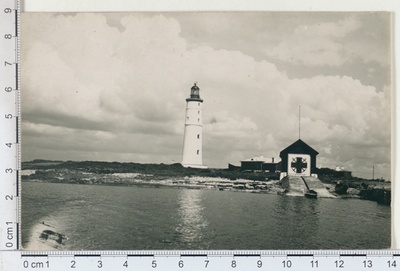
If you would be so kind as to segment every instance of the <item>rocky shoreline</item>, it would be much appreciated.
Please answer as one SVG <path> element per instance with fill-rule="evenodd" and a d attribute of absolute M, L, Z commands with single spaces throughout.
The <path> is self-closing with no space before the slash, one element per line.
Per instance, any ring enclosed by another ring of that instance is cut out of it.
<path fill-rule="evenodd" d="M 192 169 L 184 168 L 179 164 L 168 165 L 160 164 L 146 164 L 107 162 L 71 162 L 36 160 L 22 163 L 22 181 L 62 183 L 130 186 L 134 185 L 155 187 L 160 186 L 177 188 L 210 189 L 224 191 L 234 191 L 271 194 L 286 194 L 282 187 L 277 174 L 265 172 L 249 172 L 233 171 L 225 169 Z M 331 193 L 339 198 L 355 198 L 375 201 L 380 204 L 391 205 L 391 193 L 390 184 L 359 179 L 349 179 L 341 180 L 333 179 L 328 176 L 319 176 L 325 187 Z"/>
<path fill-rule="evenodd" d="M 39 182 L 64 183 L 75 184 L 98 185 L 127 186 L 152 186 L 150 187 L 160 186 L 180 188 L 201 189 L 205 189 L 225 191 L 240 191 L 256 193 L 267 193 L 272 194 L 283 193 L 284 189 L 280 185 L 278 180 L 261 181 L 246 179 L 230 179 L 218 177 L 187 176 L 181 177 L 173 177 L 159 176 L 150 174 L 132 173 L 122 173 L 98 174 L 86 172 L 65 170 L 40 170 L 33 172 L 22 171 L 22 181 Z"/>
<path fill-rule="evenodd" d="M 368 200 L 374 201 L 380 204 L 387 205 L 391 205 L 391 188 L 388 184 L 372 182 L 369 185 L 366 181 L 360 182 L 338 181 L 335 186 L 335 192 L 343 198 L 353 197 Z"/>

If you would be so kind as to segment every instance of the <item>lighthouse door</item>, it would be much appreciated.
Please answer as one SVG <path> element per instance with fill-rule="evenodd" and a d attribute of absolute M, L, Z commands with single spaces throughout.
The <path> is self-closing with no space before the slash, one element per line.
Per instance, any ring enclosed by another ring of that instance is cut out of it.
<path fill-rule="evenodd" d="M 301 176 L 310 176 L 311 174 L 311 159 L 310 155 L 304 154 L 288 154 L 288 170 L 287 168 L 288 175 Z"/>

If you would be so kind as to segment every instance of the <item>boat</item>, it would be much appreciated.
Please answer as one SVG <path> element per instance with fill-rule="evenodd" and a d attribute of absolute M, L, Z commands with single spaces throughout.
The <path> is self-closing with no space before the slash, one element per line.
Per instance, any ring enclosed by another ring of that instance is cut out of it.
<path fill-rule="evenodd" d="M 308 190 L 305 194 L 304 193 L 305 197 L 310 198 L 317 198 L 318 195 L 316 191 L 312 190 Z"/>
<path fill-rule="evenodd" d="M 309 188 L 309 187 L 306 181 L 302 175 L 301 178 L 303 181 L 307 189 L 307 190 L 304 195 L 308 198 L 317 198 L 318 194 L 317 192 Z"/>

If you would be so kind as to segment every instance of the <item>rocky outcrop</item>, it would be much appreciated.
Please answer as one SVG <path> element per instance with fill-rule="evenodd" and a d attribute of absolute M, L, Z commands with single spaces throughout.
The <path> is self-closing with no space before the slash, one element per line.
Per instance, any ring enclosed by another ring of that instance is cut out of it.
<path fill-rule="evenodd" d="M 347 191 L 349 187 L 348 185 L 339 181 L 339 182 L 336 183 L 335 189 L 335 193 L 339 195 L 343 195 L 347 194 Z"/>
<path fill-rule="evenodd" d="M 337 181 L 335 188 L 335 193 L 343 198 L 357 198 L 374 201 L 380 204 L 387 205 L 391 205 L 391 191 L 390 186 L 387 186 L 372 184 L 369 185 L 363 182 L 361 183 L 353 183 L 347 182 Z"/>
<path fill-rule="evenodd" d="M 380 204 L 386 205 L 390 205 L 391 203 L 391 191 L 383 188 L 369 188 L 365 189 L 362 189 L 359 194 L 361 199 L 364 199 L 374 201 Z"/>

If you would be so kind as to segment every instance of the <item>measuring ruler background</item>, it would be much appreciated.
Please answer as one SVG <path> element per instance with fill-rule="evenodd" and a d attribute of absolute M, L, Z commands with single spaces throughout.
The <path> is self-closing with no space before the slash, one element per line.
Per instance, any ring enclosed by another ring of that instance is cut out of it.
<path fill-rule="evenodd" d="M 19 96 L 20 84 L 19 65 L 20 61 L 19 54 L 19 24 L 20 0 L 1 0 L 0 5 L 0 112 L 0 219 L 0 270 L 35 270 L 39 269 L 58 270 L 202 270 L 351 270 L 400 270 L 400 251 L 396 250 L 358 251 L 331 251 L 327 250 L 307 251 L 59 251 L 45 252 L 21 251 L 19 246 L 20 214 L 20 187 L 18 182 L 20 163 L 20 125 L 19 121 L 20 115 Z"/>
<path fill-rule="evenodd" d="M 2 270 L 35 270 L 39 269 L 56 270 L 153 270 L 165 270 L 169 271 L 176 270 L 245 270 L 249 271 L 256 270 L 322 270 L 326 271 L 335 270 L 349 270 L 353 271 L 364 270 L 400 270 L 400 251 L 236 251 L 131 251 L 125 251 L 103 252 L 99 251 L 83 252 L 74 251 L 64 252 L 20 252 L 3 253 L 0 262 L 0 269 L 2 264 Z"/>
<path fill-rule="evenodd" d="M 19 105 L 19 82 L 20 78 L 19 73 L 19 17 L 20 11 L 19 4 L 19 0 L 2 0 L 0 4 L 0 64 L 1 68 L 0 73 L 0 166 L 0 179 L 1 183 L 0 198 L 0 250 L 12 250 L 19 249 L 19 202 L 20 189 L 18 180 L 19 170 L 19 118 L 20 114 Z"/>

